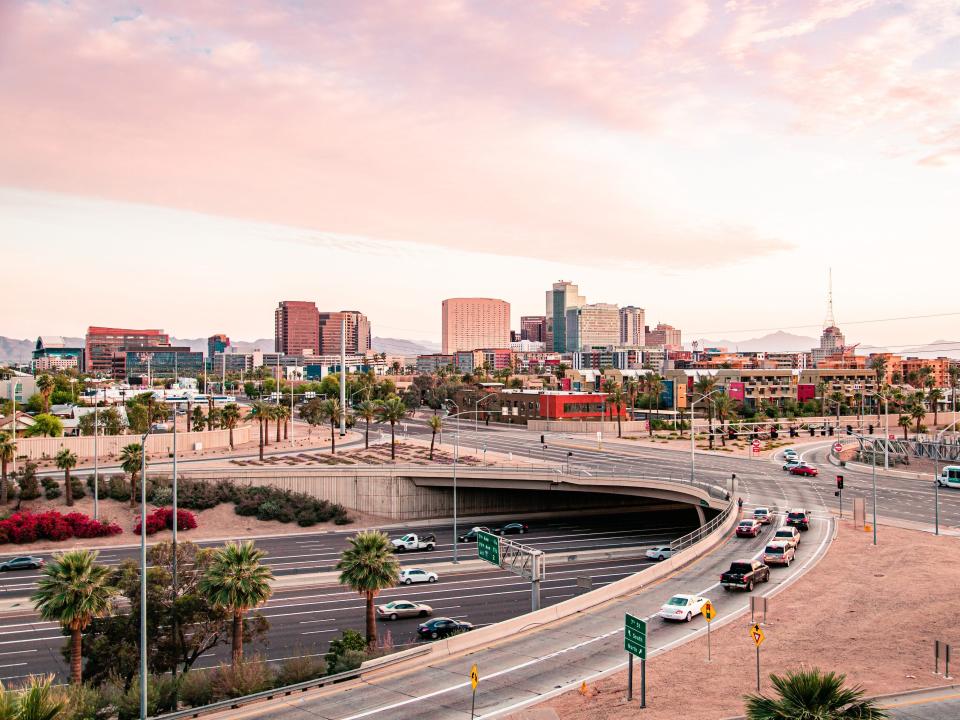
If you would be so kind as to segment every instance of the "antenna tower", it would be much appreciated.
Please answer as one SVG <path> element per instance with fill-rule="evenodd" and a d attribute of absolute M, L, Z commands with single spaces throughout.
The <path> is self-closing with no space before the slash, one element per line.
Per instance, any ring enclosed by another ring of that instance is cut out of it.
<path fill-rule="evenodd" d="M 832 292 L 832 268 L 828 268 L 828 290 L 826 315 L 824 323 L 824 328 L 832 327 L 836 327 L 836 323 L 834 315 Z"/>

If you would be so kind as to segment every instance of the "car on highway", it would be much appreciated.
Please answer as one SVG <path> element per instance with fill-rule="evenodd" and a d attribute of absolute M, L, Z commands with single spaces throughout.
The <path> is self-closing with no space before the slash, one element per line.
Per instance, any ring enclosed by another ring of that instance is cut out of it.
<path fill-rule="evenodd" d="M 19 556 L 0 563 L 0 571 L 9 571 L 31 569 L 41 569 L 45 564 L 45 559 L 34 556 Z"/>
<path fill-rule="evenodd" d="M 672 556 L 675 553 L 671 546 L 667 545 L 661 545 L 659 546 L 655 546 L 650 548 L 645 551 L 645 557 L 659 561 L 661 561 Z"/>
<path fill-rule="evenodd" d="M 770 568 L 759 560 L 741 559 L 732 562 L 729 570 L 721 574 L 721 584 L 726 591 L 735 588 L 743 589 L 748 592 L 752 591 L 755 585 L 769 581 L 770 577 Z"/>
<path fill-rule="evenodd" d="M 484 526 L 475 526 L 469 531 L 457 537 L 460 542 L 474 542 L 477 540 L 477 536 L 480 531 L 489 533 L 491 532 L 489 528 Z"/>
<path fill-rule="evenodd" d="M 736 537 L 756 537 L 760 534 L 762 527 L 758 521 L 753 519 L 746 519 L 740 521 L 736 529 Z"/>
<path fill-rule="evenodd" d="M 394 539 L 391 542 L 396 552 L 401 552 L 423 550 L 432 551 L 436 545 L 436 539 L 434 535 L 418 535 L 414 533 L 408 533 L 400 538 Z"/>
<path fill-rule="evenodd" d="M 783 451 L 783 453 L 785 460 L 797 459 L 799 457 L 797 451 L 791 448 L 788 448 Z"/>
<path fill-rule="evenodd" d="M 432 608 L 428 605 L 407 600 L 396 600 L 383 605 L 377 606 L 376 613 L 378 618 L 388 620 L 396 620 L 400 618 L 413 617 L 427 617 L 432 614 Z"/>
<path fill-rule="evenodd" d="M 753 515 L 753 519 L 762 524 L 770 524 L 772 520 L 773 515 L 768 507 L 755 507 Z"/>
<path fill-rule="evenodd" d="M 790 471 L 794 468 L 798 467 L 805 464 L 797 458 L 788 458 L 781 468 L 785 471 Z"/>
<path fill-rule="evenodd" d="M 666 620 L 681 621 L 690 622 L 694 616 L 701 614 L 703 606 L 708 602 L 708 598 L 700 596 L 683 594 L 678 594 L 673 596 L 665 603 L 661 607 L 658 616 Z"/>
<path fill-rule="evenodd" d="M 504 525 L 495 531 L 500 535 L 515 534 L 524 534 L 529 531 L 529 527 L 527 524 L 518 522 L 512 522 Z"/>
<path fill-rule="evenodd" d="M 764 553 L 760 556 L 763 563 L 767 565 L 783 565 L 788 567 L 795 558 L 795 546 L 785 541 L 771 541 L 765 548 Z"/>
<path fill-rule="evenodd" d="M 474 628 L 473 624 L 467 622 L 445 617 L 441 617 L 432 619 L 424 623 L 419 624 L 417 628 L 417 634 L 420 639 L 435 639 L 447 637 L 469 631 Z"/>
<path fill-rule="evenodd" d="M 399 579 L 400 583 L 406 585 L 425 582 L 429 583 L 433 583 L 437 581 L 439 577 L 437 573 L 417 568 L 408 568 L 400 570 Z"/>
<path fill-rule="evenodd" d="M 937 483 L 942 487 L 960 488 L 960 466 L 945 466 L 937 479 Z"/>
<path fill-rule="evenodd" d="M 804 509 L 796 508 L 788 511 L 786 518 L 786 525 L 790 527 L 794 527 L 802 531 L 809 531 L 810 516 L 809 512 Z"/>
<path fill-rule="evenodd" d="M 776 541 L 781 541 L 788 542 L 795 548 L 799 545 L 800 539 L 800 532 L 794 527 L 789 526 L 778 529 L 771 540 L 771 542 Z"/>
<path fill-rule="evenodd" d="M 801 464 L 790 469 L 789 472 L 794 475 L 814 477 L 818 475 L 818 469 L 809 465 Z"/>

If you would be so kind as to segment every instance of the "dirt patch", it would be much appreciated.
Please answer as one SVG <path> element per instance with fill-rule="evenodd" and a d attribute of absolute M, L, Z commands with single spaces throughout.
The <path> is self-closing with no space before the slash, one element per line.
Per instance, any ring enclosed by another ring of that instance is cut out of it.
<path fill-rule="evenodd" d="M 352 524 L 338 527 L 332 523 L 319 523 L 306 529 L 295 522 L 261 521 L 251 516 L 236 515 L 232 502 L 202 511 L 193 511 L 198 520 L 198 528 L 179 532 L 178 539 L 192 541 L 291 534 L 323 533 L 332 531 L 352 530 L 384 524 L 384 519 L 351 511 Z M 127 502 L 106 499 L 100 501 L 100 519 L 107 522 L 116 522 L 123 530 L 123 534 L 106 537 L 87 539 L 72 539 L 61 542 L 42 541 L 26 544 L 0 544 L 0 555 L 21 554 L 37 551 L 62 550 L 74 547 L 106 547 L 139 543 L 139 536 L 132 531 L 139 518 L 139 505 L 132 509 Z M 23 503 L 23 510 L 34 512 L 54 510 L 64 513 L 73 511 L 93 516 L 93 501 L 90 496 L 76 501 L 72 508 L 68 508 L 61 498 L 54 501 L 39 500 Z M 150 543 L 170 541 L 172 531 L 162 531 L 147 537 Z M 148 512 L 156 507 L 148 504 Z"/>
<path fill-rule="evenodd" d="M 814 667 L 846 673 L 851 682 L 862 684 L 868 696 L 951 683 L 933 674 L 933 639 L 960 643 L 960 634 L 955 617 L 957 588 L 960 583 L 960 543 L 956 538 L 886 527 L 881 528 L 878 547 L 871 546 L 871 534 L 842 523 L 838 537 L 823 560 L 794 585 L 771 599 L 761 658 L 764 692 L 770 692 L 769 673 L 802 667 Z M 631 717 L 647 720 L 711 720 L 743 714 L 743 694 L 755 691 L 755 650 L 748 633 L 749 614 L 712 633 L 713 663 L 707 663 L 705 636 L 647 661 L 647 710 L 639 710 L 637 699 L 626 705 L 626 672 L 619 673 L 590 686 L 586 695 L 573 691 L 543 704 L 564 720 L 602 720 Z M 639 689 L 639 666 L 633 688 Z"/>

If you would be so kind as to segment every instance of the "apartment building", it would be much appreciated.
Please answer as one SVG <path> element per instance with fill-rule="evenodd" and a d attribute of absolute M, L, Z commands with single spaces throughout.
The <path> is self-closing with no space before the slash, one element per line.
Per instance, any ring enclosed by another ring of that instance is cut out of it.
<path fill-rule="evenodd" d="M 442 353 L 447 354 L 484 348 L 509 348 L 510 340 L 510 304 L 503 300 L 488 298 L 450 298 L 442 301 Z"/>

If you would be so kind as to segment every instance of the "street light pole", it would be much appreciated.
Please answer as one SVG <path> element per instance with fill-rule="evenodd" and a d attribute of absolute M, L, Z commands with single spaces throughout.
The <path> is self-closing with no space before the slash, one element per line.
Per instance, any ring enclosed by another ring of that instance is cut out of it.
<path fill-rule="evenodd" d="M 695 483 L 695 450 L 694 429 L 695 405 L 698 400 L 705 400 L 722 389 L 718 388 L 698 398 L 691 400 L 690 426 L 691 448 L 691 475 L 690 477 L 691 483 Z"/>
<path fill-rule="evenodd" d="M 453 468 L 453 563 L 458 565 L 458 551 L 457 502 L 457 478 L 456 474 L 458 458 L 460 423 L 460 415 L 459 406 L 452 400 L 447 399 L 447 402 L 458 410 L 455 416 L 457 420 L 457 427 L 454 451 Z"/>
<path fill-rule="evenodd" d="M 97 392 L 95 396 L 95 411 L 94 436 L 94 519 L 99 520 L 98 472 L 98 426 L 99 388 L 97 388 Z"/>
<path fill-rule="evenodd" d="M 140 671 L 139 675 L 140 705 L 140 720 L 147 720 L 147 622 L 146 613 L 147 597 L 146 520 L 146 440 L 150 432 L 149 423 L 147 430 L 141 438 L 141 471 L 140 476 L 141 505 L 140 520 L 141 524 L 140 541 L 140 632 Z"/>

